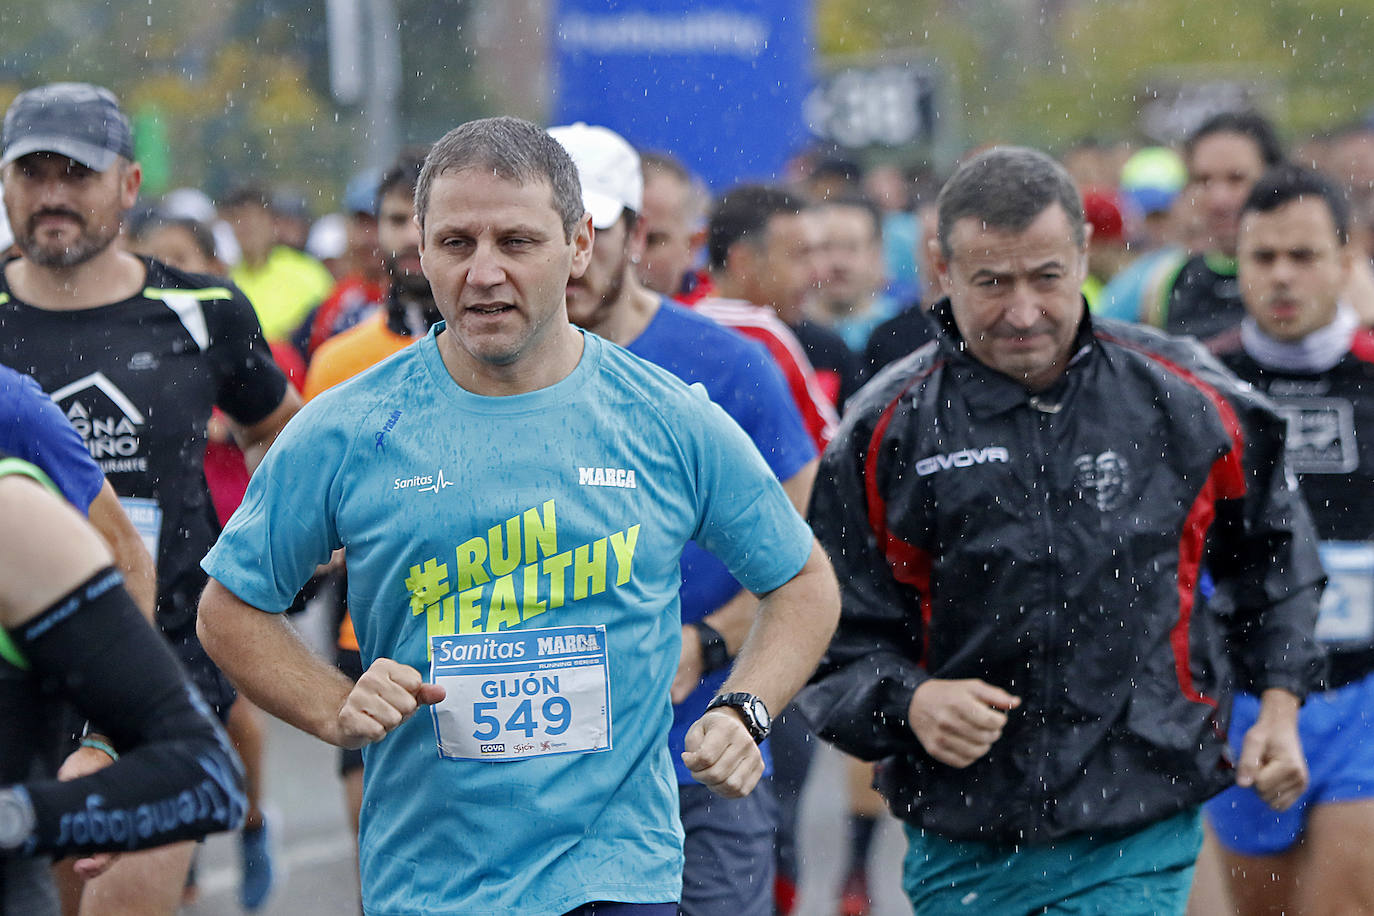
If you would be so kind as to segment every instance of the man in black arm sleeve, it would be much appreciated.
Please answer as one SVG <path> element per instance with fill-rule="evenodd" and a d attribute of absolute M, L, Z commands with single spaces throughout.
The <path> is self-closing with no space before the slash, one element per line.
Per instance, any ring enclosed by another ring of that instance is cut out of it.
<path fill-rule="evenodd" d="M 143 619 L 124 588 L 107 546 L 71 507 L 61 501 L 47 477 L 31 464 L 0 454 L 0 547 L 0 915 L 42 916 L 56 912 L 56 898 L 41 888 L 48 878 L 45 858 L 142 849 L 233 828 L 241 821 L 245 805 L 240 764 L 206 704 L 188 682 L 169 647 Z M 71 702 L 85 715 L 106 725 L 112 742 L 128 751 L 110 766 L 77 780 L 58 782 L 48 774 L 35 778 L 57 700 Z M 93 875 L 108 863 L 87 858 L 77 864 L 78 874 Z"/>

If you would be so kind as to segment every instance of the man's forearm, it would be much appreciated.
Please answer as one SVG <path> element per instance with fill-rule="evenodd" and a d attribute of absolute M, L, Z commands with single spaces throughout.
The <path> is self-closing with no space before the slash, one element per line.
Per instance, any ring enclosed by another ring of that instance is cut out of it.
<path fill-rule="evenodd" d="M 806 517 L 819 466 L 819 457 L 807 463 L 789 478 L 781 482 L 783 488 L 789 499 L 802 517 Z"/>
<path fill-rule="evenodd" d="M 317 657 L 300 639 L 281 614 L 267 613 L 247 604 L 212 578 L 201 600 L 197 630 L 208 653 L 250 700 L 271 714 L 331 744 L 340 744 L 338 714 L 354 685 L 346 676 Z"/>
<path fill-rule="evenodd" d="M 839 594 L 832 569 L 819 545 L 813 542 L 812 552 L 801 572 L 786 584 L 762 597 L 754 625 L 737 658 L 729 678 L 720 692 L 744 691 L 760 697 L 773 714 L 780 712 L 812 674 L 833 634 L 839 617 Z"/>
<path fill-rule="evenodd" d="M 1299 697 L 1287 689 L 1279 688 L 1269 688 L 1262 691 L 1259 717 L 1268 719 L 1273 718 L 1291 722 L 1296 721 L 1302 701 Z"/>
<path fill-rule="evenodd" d="M 244 457 L 246 466 L 250 474 L 254 472 L 265 456 L 267 451 L 288 422 L 299 410 L 302 404 L 300 396 L 294 387 L 288 384 L 282 401 L 268 417 L 254 425 L 245 427 L 234 424 L 231 429 Z"/>
<path fill-rule="evenodd" d="M 154 560 L 110 485 L 107 481 L 89 507 L 88 519 L 99 532 L 111 550 L 116 566 L 124 576 L 126 589 L 138 608 L 149 621 L 154 621 L 156 600 L 156 580 Z"/>

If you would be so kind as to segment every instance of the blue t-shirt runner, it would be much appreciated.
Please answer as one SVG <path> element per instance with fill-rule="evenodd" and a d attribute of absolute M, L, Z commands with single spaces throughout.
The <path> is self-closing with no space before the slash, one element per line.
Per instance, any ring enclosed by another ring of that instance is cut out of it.
<path fill-rule="evenodd" d="M 746 432 L 778 480 L 786 482 L 817 455 L 782 375 L 765 348 L 686 308 L 664 299 L 648 326 L 626 347 L 631 353 L 665 369 L 688 384 L 700 383 L 710 397 Z M 702 620 L 738 593 L 742 587 L 720 560 L 694 542 L 687 545 L 682 554 L 681 620 L 685 624 Z M 706 673 L 698 687 L 675 707 L 669 742 L 679 784 L 697 784 L 681 757 L 687 730 L 702 714 L 730 673 L 728 668 Z M 765 765 L 771 763 L 764 743 Z"/>
<path fill-rule="evenodd" d="M 365 665 L 382 655 L 431 673 L 449 692 L 430 716 L 416 716 L 364 751 L 366 770 L 359 851 L 366 913 L 508 913 L 555 916 L 588 901 L 660 902 L 678 899 L 683 864 L 675 782 L 666 739 L 671 715 L 668 693 L 680 653 L 679 558 L 689 539 L 709 548 L 752 592 L 769 592 L 799 573 L 812 549 L 811 533 L 748 438 L 704 393 L 591 334 L 574 372 L 548 388 L 508 397 L 479 397 L 454 384 L 435 344 L 442 322 L 425 339 L 312 401 L 287 427 L 254 476 L 242 506 L 202 565 L 207 572 L 248 604 L 273 612 L 288 607 L 300 583 L 339 546 L 348 552 L 350 603 Z"/>

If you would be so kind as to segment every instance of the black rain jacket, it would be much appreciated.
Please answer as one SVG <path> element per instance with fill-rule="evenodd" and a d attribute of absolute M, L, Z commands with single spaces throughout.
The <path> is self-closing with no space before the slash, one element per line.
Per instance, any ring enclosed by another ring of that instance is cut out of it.
<path fill-rule="evenodd" d="M 810 518 L 842 584 L 843 612 L 839 630 L 799 706 L 821 736 L 860 758 L 880 761 L 878 784 L 898 817 L 946 837 L 992 842 L 1044 842 L 1077 832 L 1137 829 L 1205 800 L 1234 781 L 1225 736 L 1232 690 L 1279 687 L 1303 697 L 1321 675 L 1324 661 L 1313 633 L 1323 578 L 1310 518 L 1283 460 L 1284 424 L 1264 397 L 1238 381 L 1195 341 L 1084 314 L 1066 375 L 1038 395 L 967 355 L 945 300 L 934 308 L 939 338 L 885 371 L 853 398 L 839 433 L 823 456 Z M 981 678 L 1023 699 L 988 754 L 963 770 L 938 763 L 917 743 L 906 714 L 915 688 L 928 678 Z"/>

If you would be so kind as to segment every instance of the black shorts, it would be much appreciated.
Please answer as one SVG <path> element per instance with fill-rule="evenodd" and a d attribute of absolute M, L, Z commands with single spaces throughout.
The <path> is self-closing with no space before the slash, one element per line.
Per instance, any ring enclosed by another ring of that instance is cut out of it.
<path fill-rule="evenodd" d="M 50 873 L 50 859 L 45 857 L 0 859 L 0 914 L 24 914 L 28 916 L 59 916 L 60 910 L 57 892 Z"/>
<path fill-rule="evenodd" d="M 165 637 L 193 683 L 214 712 L 222 725 L 226 723 L 232 706 L 237 697 L 236 689 L 203 648 L 196 634 L 194 620 L 189 626 L 170 632 L 164 632 Z"/>

